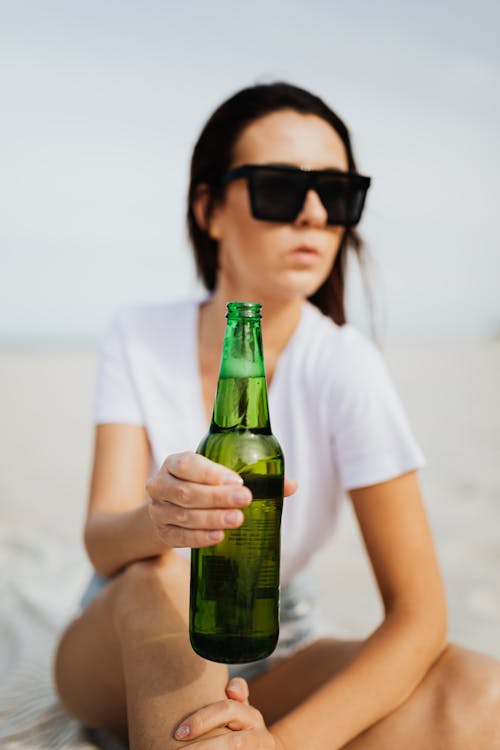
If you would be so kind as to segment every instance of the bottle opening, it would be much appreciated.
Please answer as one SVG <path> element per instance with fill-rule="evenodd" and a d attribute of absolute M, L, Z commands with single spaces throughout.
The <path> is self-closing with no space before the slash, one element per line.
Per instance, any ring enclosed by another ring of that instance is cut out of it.
<path fill-rule="evenodd" d="M 242 302 L 235 301 L 227 303 L 227 309 L 226 318 L 233 317 L 240 317 L 261 319 L 262 315 L 261 311 L 262 307 L 261 303 L 255 302 Z"/>

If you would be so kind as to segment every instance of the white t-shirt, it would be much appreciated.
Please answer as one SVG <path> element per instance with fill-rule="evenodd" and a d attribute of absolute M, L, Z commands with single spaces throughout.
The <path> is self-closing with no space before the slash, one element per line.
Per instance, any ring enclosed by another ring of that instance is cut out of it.
<path fill-rule="evenodd" d="M 345 491 L 382 482 L 424 465 L 423 457 L 410 431 L 407 420 L 380 353 L 371 342 L 350 325 L 338 326 L 311 304 L 306 302 L 298 325 L 278 361 L 268 395 L 272 429 L 284 452 L 287 477 L 297 481 L 300 489 L 283 504 L 281 578 L 284 585 L 303 567 L 334 530 Z M 95 423 L 131 423 L 145 426 L 152 450 L 152 469 L 158 468 L 170 453 L 196 449 L 208 429 L 204 408 L 198 362 L 197 326 L 199 300 L 123 309 L 114 320 L 103 343 L 96 390 Z"/>

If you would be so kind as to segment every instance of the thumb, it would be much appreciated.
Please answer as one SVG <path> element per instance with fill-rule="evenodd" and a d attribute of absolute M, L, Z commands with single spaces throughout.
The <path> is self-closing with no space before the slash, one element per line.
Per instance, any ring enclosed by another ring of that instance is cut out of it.
<path fill-rule="evenodd" d="M 292 480 L 285 478 L 284 483 L 284 495 L 285 497 L 294 494 L 298 487 L 298 483 Z"/>

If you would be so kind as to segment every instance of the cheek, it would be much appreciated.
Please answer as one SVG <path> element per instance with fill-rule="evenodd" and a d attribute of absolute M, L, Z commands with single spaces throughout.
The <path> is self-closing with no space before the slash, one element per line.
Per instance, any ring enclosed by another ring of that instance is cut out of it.
<path fill-rule="evenodd" d="M 221 269 L 243 273 L 255 254 L 255 247 L 259 247 L 255 234 L 251 225 L 244 221 L 226 224 L 224 233 L 219 242 L 219 265 Z"/>
<path fill-rule="evenodd" d="M 245 263 L 247 258 L 253 256 L 257 242 L 256 232 L 249 222 L 241 221 L 226 227 L 226 230 L 220 244 L 221 249 L 226 256 L 238 265 L 238 261 Z"/>
<path fill-rule="evenodd" d="M 249 206 L 246 202 L 246 196 L 242 196 L 242 199 L 231 213 L 226 214 L 222 238 L 221 236 L 222 243 L 226 245 L 229 251 L 244 258 L 250 255 L 254 256 L 257 249 L 267 244 L 273 245 L 276 240 L 273 231 L 269 231 L 271 226 L 263 222 L 255 220 L 250 213 Z"/>
<path fill-rule="evenodd" d="M 340 226 L 336 226 L 331 228 L 336 243 L 337 248 L 341 243 L 344 237 L 347 230 L 343 227 Z"/>
<path fill-rule="evenodd" d="M 255 223 L 252 219 L 249 208 L 248 198 L 245 192 L 241 190 L 237 191 L 235 190 L 226 198 L 226 204 L 220 213 L 218 221 L 220 238 L 220 245 L 230 247 L 243 248 L 248 244 L 249 238 L 255 235 Z"/>
<path fill-rule="evenodd" d="M 332 227 L 330 231 L 331 231 L 331 242 L 330 246 L 331 250 L 331 263 L 333 264 L 338 253 L 343 240 L 345 235 L 345 229 L 341 227 Z"/>

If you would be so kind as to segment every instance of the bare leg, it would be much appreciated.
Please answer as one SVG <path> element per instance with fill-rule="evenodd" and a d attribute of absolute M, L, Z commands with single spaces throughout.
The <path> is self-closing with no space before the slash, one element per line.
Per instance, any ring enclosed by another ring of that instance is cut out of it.
<path fill-rule="evenodd" d="M 500 663 L 493 658 L 451 645 L 436 662 L 408 700 L 392 713 L 351 741 L 342 750 L 386 750 L 390 748 L 404 748 L 408 750 L 474 750 L 480 749 L 500 750 Z M 289 711 L 352 661 L 360 647 L 360 642 L 324 639 L 305 649 L 252 681 L 250 685 L 250 702 L 263 713 L 267 725 L 271 724 Z"/>
<path fill-rule="evenodd" d="M 123 738 L 128 736 L 131 748 L 169 750 L 183 744 L 172 739 L 174 729 L 187 714 L 204 705 L 224 698 L 228 670 L 222 665 L 206 661 L 195 654 L 189 642 L 187 626 L 189 566 L 179 555 L 169 555 L 156 560 L 135 563 L 118 576 L 67 630 L 61 641 L 56 658 L 55 671 L 56 683 L 63 703 L 72 714 L 88 725 L 110 729 Z"/>

